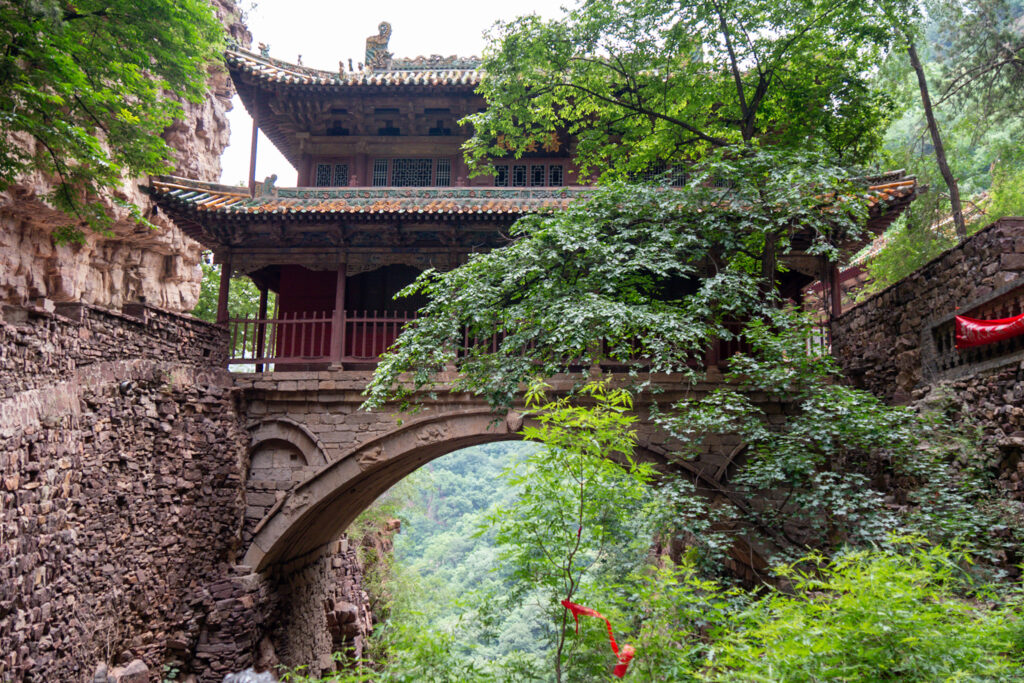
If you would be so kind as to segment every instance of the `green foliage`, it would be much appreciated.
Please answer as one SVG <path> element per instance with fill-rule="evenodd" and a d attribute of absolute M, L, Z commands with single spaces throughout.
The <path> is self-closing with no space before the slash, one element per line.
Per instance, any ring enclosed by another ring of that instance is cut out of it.
<path fill-rule="evenodd" d="M 986 215 L 986 220 L 991 221 L 1008 216 L 1024 216 L 1024 143 L 1018 147 L 1017 152 L 1018 157 L 1014 160 L 1009 159 L 998 163 L 993 171 L 993 179 L 990 200 L 985 207 Z"/>
<path fill-rule="evenodd" d="M 207 254 L 200 263 L 203 274 L 199 298 L 195 307 L 190 313 L 197 318 L 210 322 L 216 322 L 221 272 L 221 265 L 209 263 Z M 234 277 L 230 283 L 228 297 L 228 318 L 240 318 L 255 319 L 259 312 L 260 291 L 249 277 Z M 236 340 L 236 347 L 233 351 L 236 356 L 241 356 L 243 351 L 247 350 L 251 353 L 255 350 L 256 339 L 251 336 L 245 341 L 247 349 L 242 349 L 243 339 Z M 273 315 L 276 305 L 276 293 L 268 290 L 268 315 Z"/>
<path fill-rule="evenodd" d="M 715 154 L 693 169 L 688 185 L 679 189 L 617 183 L 601 188 L 562 211 L 525 217 L 514 226 L 514 243 L 474 257 L 461 267 L 446 273 L 428 271 L 404 293 L 424 293 L 431 299 L 381 362 L 368 389 L 367 406 L 378 406 L 392 396 L 407 397 L 416 389 L 431 385 L 437 372 L 451 362 L 461 373 L 454 388 L 484 395 L 492 404 L 509 405 L 524 382 L 609 358 L 632 368 L 696 377 L 691 360 L 702 358 L 713 339 L 731 339 L 726 321 L 766 315 L 777 303 L 767 294 L 757 263 L 767 252 L 785 251 L 797 226 L 811 241 L 811 253 L 834 253 L 833 241 L 859 233 L 866 210 L 862 189 L 849 182 L 847 172 L 804 154 L 758 151 L 737 159 Z M 502 339 L 498 349 L 463 342 L 465 328 L 469 339 Z M 402 373 L 411 373 L 412 384 L 406 383 Z"/>
<path fill-rule="evenodd" d="M 990 476 L 981 468 L 954 462 L 954 455 L 978 450 L 939 414 L 921 414 L 908 408 L 886 406 L 878 397 L 840 384 L 838 367 L 831 356 L 809 356 L 804 349 L 807 332 L 792 313 L 777 310 L 770 319 L 748 322 L 744 336 L 752 345 L 751 353 L 732 358 L 723 383 L 704 396 L 677 402 L 658 421 L 697 452 L 704 434 L 736 433 L 747 445 L 747 458 L 732 481 L 751 504 L 737 511 L 777 545 L 782 556 L 810 547 L 832 550 L 842 546 L 862 547 L 883 543 L 893 531 L 909 529 L 939 542 L 976 543 L 979 551 L 997 552 L 1003 544 L 987 531 L 1009 524 L 1000 511 L 999 495 Z M 772 401 L 788 405 L 783 425 L 766 413 Z M 894 499 L 897 482 L 904 497 L 898 505 Z"/>
<path fill-rule="evenodd" d="M 568 133 L 575 137 L 574 154 L 585 175 L 592 172 L 605 180 L 643 171 L 662 161 L 686 165 L 712 150 L 745 146 L 760 138 L 781 149 L 820 147 L 848 163 L 865 159 L 876 146 L 889 109 L 885 94 L 871 86 L 869 74 L 890 37 L 871 2 L 727 0 L 686 2 L 603 0 L 582 3 L 555 21 L 529 16 L 498 24 L 490 34 L 491 45 L 484 54 L 482 93 L 490 105 L 484 112 L 470 116 L 476 134 L 466 146 L 470 161 L 485 168 L 490 157 L 549 149 L 556 135 Z"/>
<path fill-rule="evenodd" d="M 813 553 L 776 568 L 780 588 L 772 588 L 758 596 L 702 577 L 690 560 L 677 565 L 668 562 L 631 575 L 629 594 L 607 593 L 615 605 L 608 605 L 621 641 L 634 644 L 638 650 L 627 677 L 646 682 L 679 681 L 844 681 L 848 683 L 1024 680 L 1024 594 L 1019 587 L 975 584 L 967 571 L 971 558 L 962 551 L 924 544 L 917 538 L 891 538 L 887 547 L 839 553 L 830 559 Z M 505 681 L 550 680 L 550 669 L 530 672 L 517 665 L 483 666 L 458 656 L 459 644 L 448 636 L 434 632 L 428 619 L 404 623 L 401 666 L 376 672 L 362 667 L 315 680 L 333 683 L 364 681 Z M 608 658 L 604 624 L 581 622 L 581 652 L 588 648 L 604 656 L 581 662 L 570 680 L 614 680 L 600 660 Z M 293 683 L 315 683 L 293 671 L 282 678 Z"/>
<path fill-rule="evenodd" d="M 47 200 L 67 214 L 71 223 L 60 234 L 66 239 L 81 238 L 80 227 L 102 230 L 111 224 L 96 197 L 104 189 L 118 187 L 126 178 L 168 171 L 172 154 L 160 133 L 181 113 L 181 99 L 199 101 L 206 91 L 207 65 L 215 59 L 222 45 L 222 28 L 205 0 L 79 0 L 73 4 L 51 0 L 32 0 L 0 3 L 0 130 L 0 192 L 26 173 L 37 170 L 55 178 L 57 185 Z"/>
<path fill-rule="evenodd" d="M 1024 621 L 1020 591 L 998 594 L 977 591 L 961 568 L 970 559 L 962 553 L 936 547 L 911 549 L 903 554 L 891 551 L 861 551 L 828 558 L 812 555 L 777 572 L 792 583 L 792 593 L 777 591 L 760 600 L 739 617 L 745 624 L 720 640 L 706 679 L 725 681 L 855 681 L 1024 680 Z"/>

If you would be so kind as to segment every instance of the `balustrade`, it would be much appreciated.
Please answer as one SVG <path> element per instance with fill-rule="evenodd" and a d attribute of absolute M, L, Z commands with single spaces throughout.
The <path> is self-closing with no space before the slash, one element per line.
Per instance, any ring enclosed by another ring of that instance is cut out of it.
<path fill-rule="evenodd" d="M 930 329 L 935 350 L 931 359 L 926 359 L 926 369 L 934 373 L 942 373 L 995 359 L 1024 349 L 1024 335 L 984 345 L 960 350 L 956 350 L 955 331 L 955 316 L 939 322 Z M 1003 293 L 998 294 L 989 300 L 957 313 L 961 315 L 977 319 L 990 320 L 1013 317 L 1024 313 L 1024 286 L 1019 285 Z"/>
<path fill-rule="evenodd" d="M 237 318 L 227 321 L 231 346 L 228 363 L 232 365 L 255 365 L 258 372 L 270 364 L 282 370 L 285 366 L 305 366 L 338 363 L 351 366 L 375 364 L 378 357 L 388 349 L 400 335 L 405 324 L 415 319 L 415 314 L 366 310 L 362 311 L 342 311 L 336 319 L 333 311 L 319 311 L 281 314 L 279 318 Z M 722 365 L 734 354 L 749 351 L 748 345 L 740 339 L 717 340 L 703 359 L 695 359 L 692 364 Z M 489 351 L 495 352 L 505 337 L 499 333 L 483 339 L 471 337 L 467 328 L 463 334 L 463 349 L 484 346 Z M 827 353 L 827 337 L 809 343 L 808 353 Z M 631 364 L 610 359 L 600 365 L 609 369 L 624 368 Z M 332 344 L 335 328 L 341 331 L 340 344 Z M 739 333 L 742 323 L 728 323 L 730 331 Z"/>

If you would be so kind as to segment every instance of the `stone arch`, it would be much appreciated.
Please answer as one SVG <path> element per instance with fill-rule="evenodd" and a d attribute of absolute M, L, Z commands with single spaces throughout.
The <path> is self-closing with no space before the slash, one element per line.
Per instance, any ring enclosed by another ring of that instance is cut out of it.
<path fill-rule="evenodd" d="M 319 468 L 327 463 L 324 446 L 318 438 L 307 428 L 300 423 L 286 417 L 279 417 L 251 423 L 247 426 L 250 433 L 250 455 L 271 443 L 283 443 L 291 446 L 300 453 L 304 460 L 306 466 Z"/>
<path fill-rule="evenodd" d="M 392 431 L 350 449 L 297 485 L 254 529 L 252 541 L 245 555 L 244 564 L 258 570 L 305 556 L 332 541 L 367 507 L 390 487 L 427 462 L 460 449 L 489 442 L 520 439 L 517 431 L 523 422 L 517 414 L 511 413 L 504 419 L 485 409 L 469 410 L 430 415 L 407 421 Z"/>
<path fill-rule="evenodd" d="M 247 540 L 260 523 L 296 484 L 328 463 L 322 443 L 304 426 L 289 418 L 280 417 L 253 423 L 248 426 L 250 437 L 249 460 L 246 475 L 246 505 L 243 535 Z"/>

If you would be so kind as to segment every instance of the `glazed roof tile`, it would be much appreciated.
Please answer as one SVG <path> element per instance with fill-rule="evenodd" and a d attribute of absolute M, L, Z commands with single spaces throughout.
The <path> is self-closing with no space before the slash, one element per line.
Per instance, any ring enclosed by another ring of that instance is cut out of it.
<path fill-rule="evenodd" d="M 279 188 L 258 183 L 256 196 L 251 196 L 246 188 L 209 183 L 168 176 L 153 178 L 149 189 L 155 200 L 186 233 L 208 246 L 223 242 L 222 231 L 228 224 L 242 228 L 253 221 L 272 217 L 276 220 L 321 222 L 342 219 L 361 223 L 395 220 L 442 221 L 456 219 L 509 224 L 525 214 L 547 209 L 560 209 L 593 189 L 586 187 L 518 188 L 457 187 L 353 187 L 331 188 L 313 187 Z M 866 188 L 871 201 L 868 229 L 876 234 L 888 226 L 918 194 L 916 178 L 899 175 L 883 177 L 885 181 Z"/>
<path fill-rule="evenodd" d="M 332 88 L 423 86 L 463 86 L 476 87 L 480 83 L 482 72 L 479 68 L 479 61 L 474 58 L 423 58 L 394 60 L 395 68 L 384 70 L 373 70 L 334 72 L 307 67 L 252 53 L 233 46 L 224 52 L 228 68 L 246 73 L 259 83 Z"/>
<path fill-rule="evenodd" d="M 320 214 L 504 214 L 518 215 L 546 208 L 562 208 L 588 188 L 503 188 L 447 187 L 274 188 L 251 198 L 247 189 L 170 177 L 162 177 L 153 179 L 152 190 L 158 201 L 167 205 L 200 213 L 239 216 L 265 214 L 299 215 Z"/>

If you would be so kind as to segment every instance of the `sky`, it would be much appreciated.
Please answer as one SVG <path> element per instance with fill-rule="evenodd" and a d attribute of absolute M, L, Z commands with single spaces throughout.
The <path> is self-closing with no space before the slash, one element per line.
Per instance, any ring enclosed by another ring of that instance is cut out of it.
<path fill-rule="evenodd" d="M 271 57 L 294 63 L 301 54 L 303 65 L 331 71 L 337 71 L 339 61 L 351 58 L 354 65 L 363 61 L 366 37 L 377 34 L 377 25 L 384 20 L 393 25 L 389 49 L 397 58 L 434 54 L 467 56 L 480 55 L 485 44 L 484 32 L 498 20 L 534 13 L 546 18 L 561 17 L 560 5 L 573 3 L 563 0 L 443 0 L 436 2 L 421 0 L 394 0 L 379 7 L 373 2 L 342 2 L 327 0 L 259 0 L 255 7 L 244 1 L 240 3 L 247 14 L 246 22 L 253 35 L 252 51 L 256 52 L 259 42 L 269 44 Z M 247 184 L 252 121 L 236 95 L 233 109 L 229 114 L 231 141 L 222 158 L 222 184 Z M 260 180 L 272 174 L 278 174 L 278 186 L 294 186 L 297 181 L 295 171 L 261 132 L 258 143 L 256 178 Z"/>

